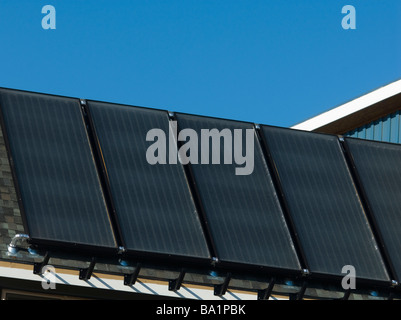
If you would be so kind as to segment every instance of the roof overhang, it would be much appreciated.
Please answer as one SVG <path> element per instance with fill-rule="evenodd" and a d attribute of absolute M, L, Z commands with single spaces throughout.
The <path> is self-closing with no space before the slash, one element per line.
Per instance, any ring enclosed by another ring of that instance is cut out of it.
<path fill-rule="evenodd" d="M 401 79 L 353 100 L 305 121 L 291 127 L 293 129 L 319 132 L 331 134 L 342 134 L 394 112 L 401 109 Z"/>

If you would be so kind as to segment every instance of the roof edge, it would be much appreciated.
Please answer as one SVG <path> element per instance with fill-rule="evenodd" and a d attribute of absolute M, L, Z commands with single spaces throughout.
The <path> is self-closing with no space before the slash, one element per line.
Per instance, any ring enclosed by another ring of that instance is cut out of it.
<path fill-rule="evenodd" d="M 377 89 L 364 95 L 316 116 L 291 127 L 292 129 L 296 129 L 310 131 L 319 131 L 319 129 L 329 126 L 338 121 L 351 116 L 375 105 L 379 104 L 383 111 L 381 102 L 390 98 L 401 94 L 401 79 Z M 377 119 L 371 118 L 372 121 Z"/>

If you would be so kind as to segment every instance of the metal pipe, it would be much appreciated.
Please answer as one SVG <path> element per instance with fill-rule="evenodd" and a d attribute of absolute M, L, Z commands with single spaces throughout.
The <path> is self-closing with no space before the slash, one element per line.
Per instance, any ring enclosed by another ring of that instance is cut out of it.
<path fill-rule="evenodd" d="M 16 254 L 18 251 L 19 243 L 23 242 L 27 242 L 29 240 L 29 236 L 26 234 L 16 234 L 12 239 L 9 245 L 8 246 L 8 252 L 12 254 Z"/>

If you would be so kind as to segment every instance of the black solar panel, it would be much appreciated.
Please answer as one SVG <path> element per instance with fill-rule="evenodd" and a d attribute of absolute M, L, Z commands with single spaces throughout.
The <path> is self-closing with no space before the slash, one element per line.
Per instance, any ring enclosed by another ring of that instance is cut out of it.
<path fill-rule="evenodd" d="M 340 145 L 336 136 L 327 135 L 280 128 L 264 126 L 262 128 L 265 140 L 273 159 L 286 200 L 291 215 L 310 269 L 311 273 L 339 276 L 343 276 L 342 271 L 343 266 L 348 265 L 354 266 L 357 278 L 379 281 L 385 281 L 389 280 L 383 261 L 359 198 Z"/>
<path fill-rule="evenodd" d="M 401 228 L 401 206 L 400 202 L 401 194 L 401 145 L 397 144 L 383 143 L 356 139 L 346 138 L 346 144 L 351 154 L 359 178 L 362 183 L 362 187 L 367 199 L 369 207 L 372 212 L 380 233 L 396 274 L 397 281 L 401 281 L 401 236 L 400 232 Z"/>
<path fill-rule="evenodd" d="M 108 248 L 117 248 L 114 237 L 91 150 L 82 115 L 79 100 L 11 90 L 0 89 L 0 103 L 4 125 L 22 201 L 24 214 L 30 236 L 33 241 L 58 242 Z"/>
<path fill-rule="evenodd" d="M 294 247 L 279 201 L 252 124 L 240 122 L 182 114 L 178 113 L 176 117 L 180 134 L 186 132 L 191 138 L 179 137 L 184 148 L 192 139 L 197 139 L 197 148 L 193 147 L 186 155 L 190 157 L 192 151 L 191 167 L 202 205 L 212 236 L 219 260 L 223 263 L 234 264 L 247 264 L 261 267 L 278 268 L 288 270 L 300 270 L 300 265 L 298 261 Z M 214 130 L 217 137 L 221 133 L 227 137 L 220 140 L 220 146 L 216 145 L 217 140 L 210 139 L 208 148 L 202 132 L 210 132 Z M 246 151 L 246 147 L 253 145 L 254 149 Z M 241 135 L 235 136 L 235 130 L 239 130 Z M 246 130 L 249 130 L 249 139 L 246 138 Z M 246 158 L 240 161 L 239 154 Z M 188 134 L 193 130 L 196 134 Z M 239 168 L 248 168 L 241 171 Z"/>
<path fill-rule="evenodd" d="M 202 259 L 209 259 L 210 257 L 206 240 L 182 165 L 180 163 L 174 164 L 150 164 L 147 157 L 147 153 L 158 140 L 147 141 L 147 135 L 150 130 L 155 129 L 160 131 L 166 136 L 166 141 L 158 141 L 167 147 L 165 160 L 168 156 L 169 117 L 167 112 L 156 110 L 88 101 L 89 112 L 97 136 L 107 172 L 112 197 L 124 244 L 129 254 L 161 254 Z M 158 155 L 157 151 L 153 154 Z"/>

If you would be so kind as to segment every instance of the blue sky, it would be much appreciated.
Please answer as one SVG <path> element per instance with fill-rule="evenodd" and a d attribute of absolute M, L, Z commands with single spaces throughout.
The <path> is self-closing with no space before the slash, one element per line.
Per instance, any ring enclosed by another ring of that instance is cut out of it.
<path fill-rule="evenodd" d="M 401 78 L 401 0 L 270 0 L 137 0 L 131 1 L 79 0 L 0 0 L 0 86 L 25 90 L 129 104 L 280 126 L 290 126 L 377 88 Z M 350 4 L 356 8 L 356 30 L 345 30 L 341 27 L 342 7 Z M 48 3 L 56 8 L 56 30 L 44 30 L 40 24 L 44 15 L 40 10 Z"/>

